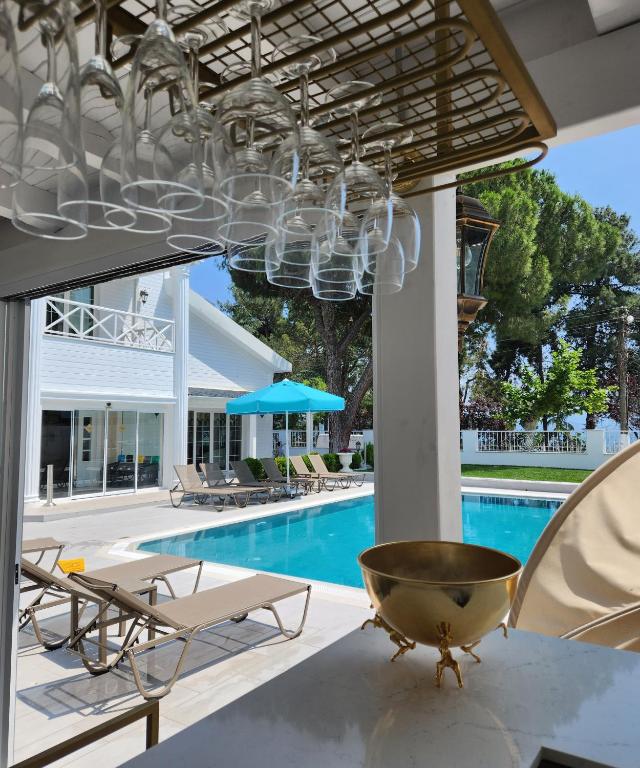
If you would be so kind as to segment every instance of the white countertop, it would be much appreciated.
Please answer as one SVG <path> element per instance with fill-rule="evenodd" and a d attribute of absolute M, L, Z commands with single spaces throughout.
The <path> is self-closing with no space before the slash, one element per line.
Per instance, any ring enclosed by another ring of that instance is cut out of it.
<path fill-rule="evenodd" d="M 498 631 L 484 639 L 478 650 L 483 660 L 480 665 L 457 649 L 466 686 L 458 690 L 451 670 L 445 670 L 445 686 L 438 691 L 433 680 L 437 651 L 421 645 L 392 664 L 388 660 L 394 648 L 383 630 L 370 628 L 353 632 L 319 653 L 124 765 L 128 768 L 179 766 L 251 768 L 355 768 L 530 768 L 542 746 L 621 768 L 640 767 L 640 655 L 513 630 L 506 641 Z"/>

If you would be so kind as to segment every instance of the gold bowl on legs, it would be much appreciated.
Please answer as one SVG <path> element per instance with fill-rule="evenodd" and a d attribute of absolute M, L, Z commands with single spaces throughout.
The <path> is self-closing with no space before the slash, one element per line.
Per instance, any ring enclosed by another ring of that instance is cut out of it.
<path fill-rule="evenodd" d="M 455 542 L 433 541 L 403 541 L 378 545 L 364 551 L 358 558 L 366 588 L 376 613 L 375 617 L 364 623 L 384 628 L 398 648 L 392 660 L 415 647 L 416 642 L 440 649 L 441 657 L 437 665 L 436 681 L 439 686 L 445 667 L 452 667 L 461 688 L 462 680 L 458 664 L 452 656 L 450 648 L 456 646 L 480 660 L 473 650 L 487 633 L 500 626 L 508 612 L 515 593 L 521 564 L 514 556 L 490 548 Z"/>

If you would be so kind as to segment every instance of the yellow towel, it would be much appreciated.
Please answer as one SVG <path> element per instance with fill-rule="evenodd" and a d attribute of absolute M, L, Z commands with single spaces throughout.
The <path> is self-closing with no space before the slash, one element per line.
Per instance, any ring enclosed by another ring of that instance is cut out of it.
<path fill-rule="evenodd" d="M 66 559 L 62 559 L 58 561 L 58 565 L 60 569 L 63 573 L 68 574 L 74 572 L 83 572 L 85 569 L 85 559 L 81 557 L 80 558 Z"/>

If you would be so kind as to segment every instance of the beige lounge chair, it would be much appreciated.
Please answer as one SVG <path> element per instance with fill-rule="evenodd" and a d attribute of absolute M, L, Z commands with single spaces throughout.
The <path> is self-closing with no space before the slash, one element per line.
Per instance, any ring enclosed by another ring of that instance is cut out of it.
<path fill-rule="evenodd" d="M 35 561 L 35 565 L 40 565 L 47 552 L 54 552 L 54 559 L 49 569 L 52 573 L 53 572 L 60 558 L 63 549 L 65 545 L 52 537 L 40 537 L 42 538 L 26 539 L 22 540 L 22 555 L 33 554 L 39 555 Z"/>
<path fill-rule="evenodd" d="M 279 499 L 283 492 L 282 488 L 277 488 L 269 481 L 261 481 L 256 478 L 245 460 L 239 460 L 237 461 L 232 461 L 231 465 L 238 481 L 241 485 L 250 487 L 268 489 L 270 493 L 276 494 Z"/>
<path fill-rule="evenodd" d="M 301 487 L 305 495 L 314 489 L 317 484 L 313 478 L 297 476 L 290 476 L 289 482 L 282 473 L 273 457 L 260 458 L 260 460 L 264 467 L 270 482 L 281 487 L 293 486 L 297 490 Z"/>
<path fill-rule="evenodd" d="M 216 486 L 212 487 L 203 485 L 196 468 L 193 464 L 187 465 L 175 465 L 174 469 L 179 481 L 170 491 L 171 504 L 176 508 L 180 507 L 186 495 L 191 495 L 196 504 L 205 504 L 208 500 L 212 501 L 217 511 L 223 511 L 226 505 L 230 501 L 239 507 L 245 507 L 248 503 L 252 492 L 246 488 L 229 486 Z"/>
<path fill-rule="evenodd" d="M 352 471 L 346 472 L 330 472 L 327 467 L 321 455 L 310 453 L 309 458 L 313 467 L 322 477 L 337 478 L 342 482 L 347 481 L 347 485 L 342 487 L 347 487 L 352 483 L 360 488 L 364 484 L 365 473 L 361 472 L 357 473 Z"/>
<path fill-rule="evenodd" d="M 522 573 L 509 619 L 510 625 L 522 629 L 619 648 L 640 651 L 640 508 L 638 498 L 638 479 L 640 475 L 640 442 L 636 442 L 616 455 L 595 471 L 575 490 L 558 510 L 541 535 Z"/>
<path fill-rule="evenodd" d="M 83 655 L 82 643 L 92 629 L 90 625 L 70 639 L 69 647 L 81 655 L 94 675 L 109 671 L 126 655 L 131 666 L 139 692 L 145 699 L 160 698 L 169 693 L 179 676 L 191 643 L 199 632 L 230 620 L 241 621 L 252 611 L 266 609 L 273 613 L 280 631 L 287 639 L 293 639 L 301 633 L 307 616 L 311 585 L 267 575 L 257 575 L 157 605 L 149 605 L 119 585 L 106 582 L 79 573 L 69 576 L 77 583 L 101 596 L 106 604 L 105 612 L 111 606 L 136 617 L 121 647 L 108 662 L 97 664 Z M 166 684 L 158 690 L 149 690 L 144 688 L 137 663 L 136 656 L 173 640 L 183 641 L 184 645 L 175 668 Z M 275 607 L 276 602 L 307 591 L 301 623 L 296 630 L 289 630 L 285 628 Z M 144 631 L 161 632 L 161 637 L 154 637 L 143 643 L 137 642 Z"/>
<path fill-rule="evenodd" d="M 47 650 L 53 650 L 62 647 L 78 629 L 84 611 L 90 603 L 98 605 L 98 616 L 90 620 L 89 625 L 98 630 L 101 647 L 106 648 L 106 633 L 109 626 L 118 623 L 121 628 L 128 617 L 121 615 L 110 620 L 102 610 L 107 607 L 102 597 L 67 577 L 60 577 L 23 558 L 21 562 L 21 573 L 30 585 L 23 587 L 22 592 L 37 591 L 36 597 L 27 605 L 19 611 L 18 624 L 20 630 L 24 629 L 31 623 L 38 641 Z M 43 632 L 38 619 L 39 612 L 70 604 L 70 633 L 55 640 L 48 639 Z M 127 588 L 137 594 L 148 594 L 150 600 L 155 601 L 157 586 L 150 581 L 137 580 L 127 576 L 124 570 L 117 575 L 122 579 L 126 579 Z"/>
<path fill-rule="evenodd" d="M 317 484 L 317 491 L 320 492 L 323 488 L 329 491 L 334 491 L 340 481 L 323 477 L 318 472 L 314 472 L 309 470 L 302 456 L 291 456 L 290 461 L 296 474 L 296 476 L 311 479 Z"/>
<path fill-rule="evenodd" d="M 201 463 L 200 468 L 205 477 L 205 482 L 208 487 L 217 488 L 231 487 L 234 492 L 247 492 L 249 499 L 255 498 L 264 504 L 269 500 L 271 493 L 271 488 L 260 485 L 253 485 L 241 484 L 233 480 L 227 480 L 217 464 L 211 463 Z"/>

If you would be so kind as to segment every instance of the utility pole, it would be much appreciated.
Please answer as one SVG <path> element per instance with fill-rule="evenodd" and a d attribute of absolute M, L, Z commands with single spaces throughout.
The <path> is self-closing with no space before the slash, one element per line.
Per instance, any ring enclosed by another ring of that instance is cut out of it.
<path fill-rule="evenodd" d="M 627 370 L 628 356 L 626 344 L 627 332 L 628 327 L 633 323 L 634 319 L 633 315 L 627 314 L 627 309 L 623 307 L 619 315 L 617 334 L 619 404 L 621 443 L 622 444 L 624 435 L 626 445 L 626 438 L 628 434 L 628 401 L 627 378 Z"/>

